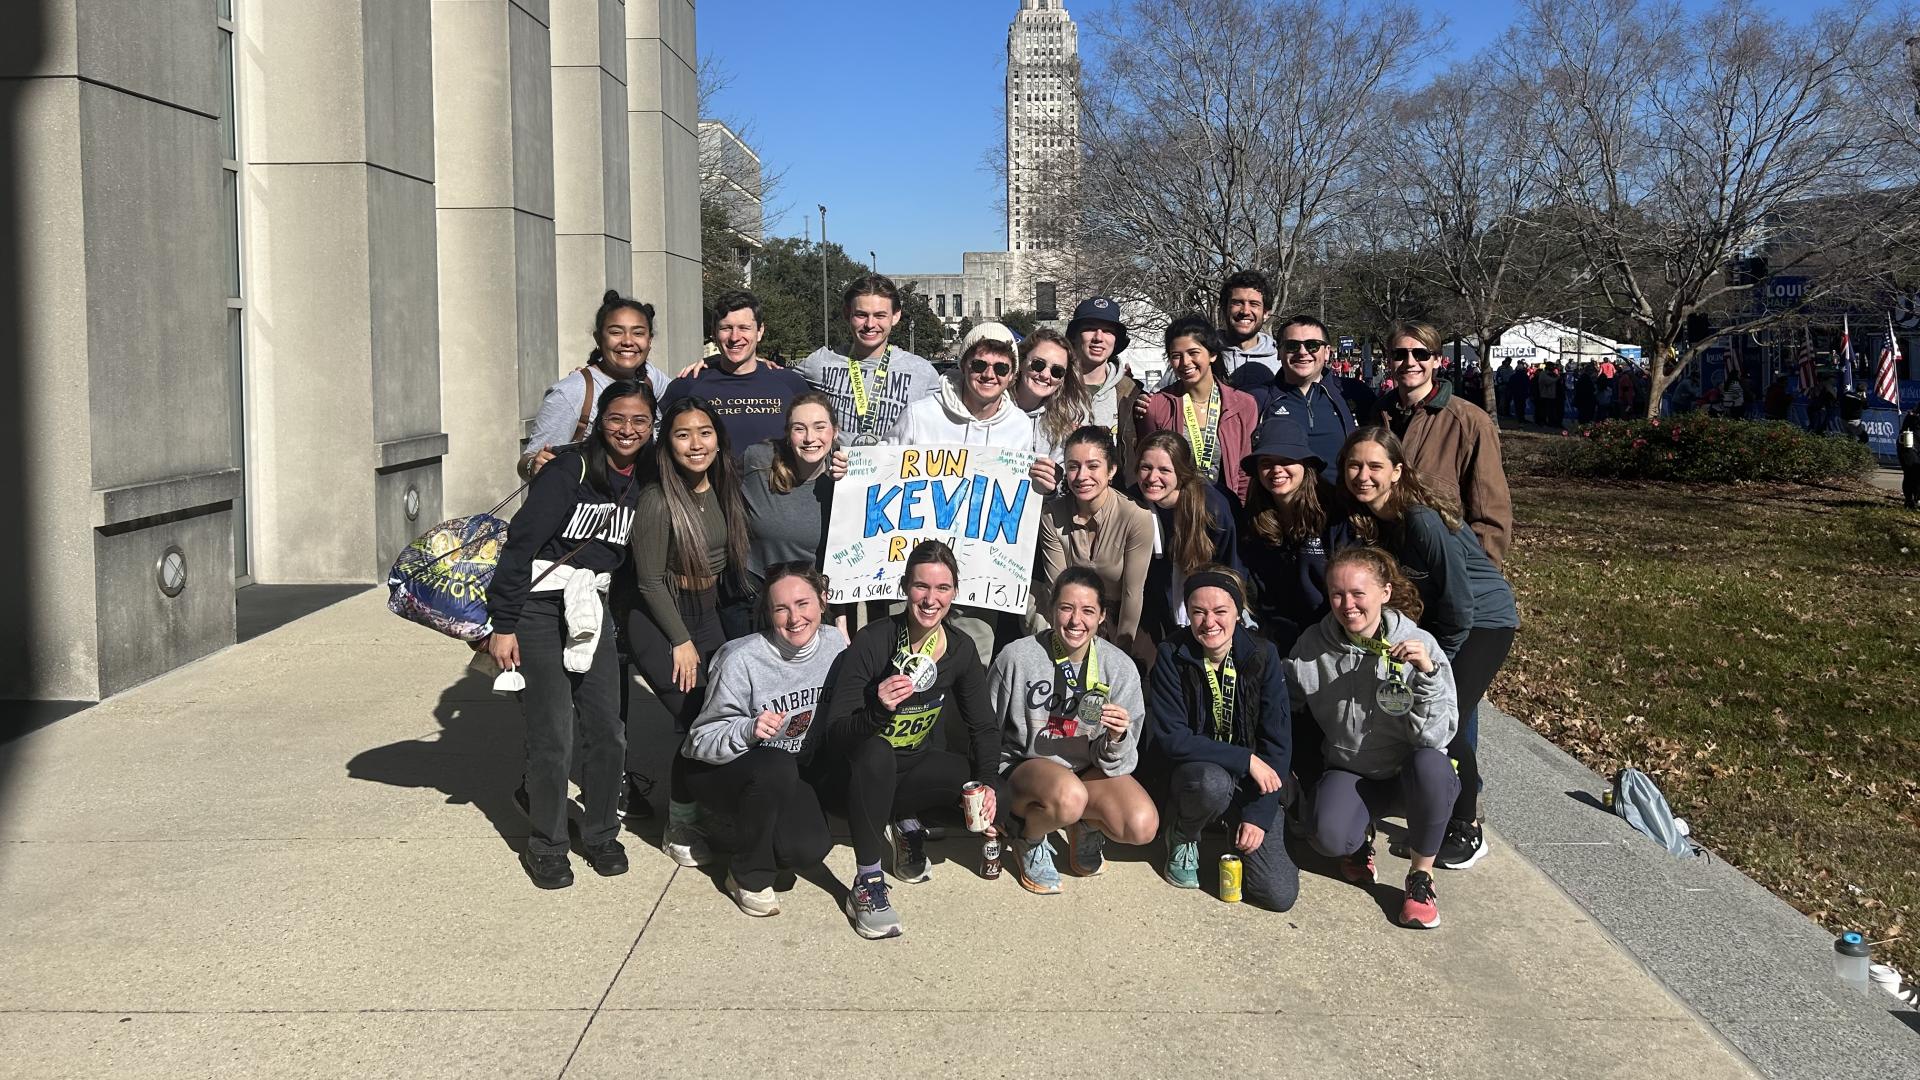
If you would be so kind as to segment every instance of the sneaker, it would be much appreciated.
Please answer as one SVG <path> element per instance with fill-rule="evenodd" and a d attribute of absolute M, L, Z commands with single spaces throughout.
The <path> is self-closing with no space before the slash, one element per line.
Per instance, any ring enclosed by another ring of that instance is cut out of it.
<path fill-rule="evenodd" d="M 1432 928 L 1440 925 L 1432 874 L 1417 870 L 1409 873 L 1405 881 L 1405 894 L 1398 920 L 1401 926 L 1412 928 Z"/>
<path fill-rule="evenodd" d="M 1450 822 L 1436 860 L 1437 865 L 1450 870 L 1465 870 L 1475 865 L 1487 852 L 1482 826 L 1478 823 L 1456 819 Z"/>
<path fill-rule="evenodd" d="M 1360 847 L 1354 852 L 1344 857 L 1341 862 L 1341 872 L 1343 877 L 1352 884 L 1371 885 L 1376 881 L 1375 852 L 1373 843 L 1375 835 L 1374 827 L 1369 825 L 1365 839 Z"/>
<path fill-rule="evenodd" d="M 1077 823 L 1067 830 L 1068 862 L 1068 871 L 1075 876 L 1088 877 L 1097 875 L 1104 870 L 1103 850 L 1106 837 L 1098 829 L 1083 823 Z"/>
<path fill-rule="evenodd" d="M 629 861 L 623 845 L 616 839 L 609 839 L 603 843 L 584 847 L 583 852 L 596 874 L 605 877 L 618 876 L 629 871 Z"/>
<path fill-rule="evenodd" d="M 927 829 L 890 823 L 887 827 L 888 851 L 891 858 L 891 873 L 897 881 L 912 883 L 924 882 L 930 879 L 930 869 L 924 846 L 929 834 Z"/>
<path fill-rule="evenodd" d="M 706 836 L 694 826 L 686 824 L 670 824 L 663 835 L 662 848 L 677 864 L 688 868 L 704 866 L 710 863 L 713 857 Z"/>
<path fill-rule="evenodd" d="M 574 879 L 570 864 L 565 854 L 537 854 L 530 852 L 522 852 L 520 862 L 533 884 L 542 889 L 550 890 L 566 888 L 573 884 Z"/>
<path fill-rule="evenodd" d="M 1199 843 L 1197 838 L 1189 838 L 1179 834 L 1170 828 L 1167 835 L 1168 853 L 1162 876 L 1170 884 L 1181 889 L 1198 889 L 1200 885 L 1198 873 L 1199 861 Z"/>
<path fill-rule="evenodd" d="M 759 890 L 747 890 L 738 885 L 730 870 L 724 883 L 726 891 L 745 914 L 755 917 L 768 917 L 780 914 L 781 909 L 774 889 L 770 887 Z"/>
<path fill-rule="evenodd" d="M 633 821 L 652 817 L 654 812 L 648 798 L 654 785 L 651 779 L 637 772 L 627 772 L 618 805 L 618 814 L 622 821 Z"/>
<path fill-rule="evenodd" d="M 874 873 L 856 880 L 845 902 L 844 909 L 857 933 L 868 939 L 882 939 L 900 936 L 903 930 L 899 916 L 890 905 L 888 885 L 883 874 Z"/>
<path fill-rule="evenodd" d="M 1060 878 L 1054 863 L 1054 851 L 1047 836 L 1036 842 L 1021 841 L 1023 848 L 1019 862 L 1019 883 L 1031 892 L 1044 895 L 1058 894 L 1060 890 Z"/>

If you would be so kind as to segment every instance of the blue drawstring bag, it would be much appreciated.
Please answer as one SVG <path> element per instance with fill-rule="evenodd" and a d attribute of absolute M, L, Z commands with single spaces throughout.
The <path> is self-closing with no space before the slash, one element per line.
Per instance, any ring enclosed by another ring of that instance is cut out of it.
<path fill-rule="evenodd" d="M 1704 850 L 1692 842 L 1678 823 L 1667 800 L 1649 776 L 1640 770 L 1628 768 L 1616 773 L 1613 784 L 1613 811 L 1638 831 L 1660 843 L 1675 857 L 1698 856 Z"/>
<path fill-rule="evenodd" d="M 491 510 L 443 522 L 408 545 L 399 555 L 389 575 L 389 610 L 408 620 L 469 643 L 481 641 L 492 633 L 486 595 L 507 538 L 508 522 L 495 515 L 518 494 L 519 490 Z"/>

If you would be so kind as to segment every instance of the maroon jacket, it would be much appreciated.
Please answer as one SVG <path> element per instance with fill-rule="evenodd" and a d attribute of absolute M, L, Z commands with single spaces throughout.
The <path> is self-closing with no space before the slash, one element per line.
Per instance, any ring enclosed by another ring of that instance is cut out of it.
<path fill-rule="evenodd" d="M 1219 385 L 1221 397 L 1221 413 L 1218 429 L 1218 441 L 1221 458 L 1223 486 L 1243 505 L 1247 495 L 1250 480 L 1244 470 L 1243 459 L 1251 450 L 1253 437 L 1258 426 L 1259 406 L 1251 395 L 1223 383 Z M 1137 427 L 1140 439 L 1161 431 L 1171 431 L 1186 435 L 1179 391 L 1169 387 L 1148 396 L 1146 415 Z"/>

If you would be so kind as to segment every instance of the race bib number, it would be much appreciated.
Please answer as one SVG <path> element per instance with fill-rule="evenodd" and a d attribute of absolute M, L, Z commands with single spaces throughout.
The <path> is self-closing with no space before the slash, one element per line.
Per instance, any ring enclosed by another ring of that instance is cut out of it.
<path fill-rule="evenodd" d="M 917 748 L 925 741 L 937 722 L 944 698 L 937 698 L 920 708 L 896 713 L 891 721 L 881 733 L 883 738 L 897 750 L 908 750 Z"/>

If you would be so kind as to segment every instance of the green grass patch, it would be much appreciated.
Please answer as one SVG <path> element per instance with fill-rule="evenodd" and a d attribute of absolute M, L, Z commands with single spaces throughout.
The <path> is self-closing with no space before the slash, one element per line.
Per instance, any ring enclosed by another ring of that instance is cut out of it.
<path fill-rule="evenodd" d="M 1864 486 L 1632 484 L 1526 473 L 1548 438 L 1507 433 L 1518 528 L 1507 570 L 1521 602 L 1523 626 L 1512 657 L 1490 694 L 1496 701 L 1603 774 L 1630 765 L 1652 773 L 1700 840 L 1824 926 L 1892 940 L 1875 951 L 1911 976 L 1920 978 L 1920 939 L 1910 931 L 1920 907 L 1920 515 L 1902 511 L 1896 498 Z"/>

